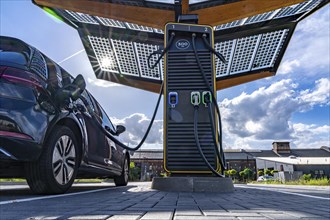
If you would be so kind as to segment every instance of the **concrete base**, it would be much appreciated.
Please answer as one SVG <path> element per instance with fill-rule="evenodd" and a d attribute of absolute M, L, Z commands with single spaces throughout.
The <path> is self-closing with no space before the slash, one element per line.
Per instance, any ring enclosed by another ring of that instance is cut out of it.
<path fill-rule="evenodd" d="M 231 178 L 209 177 L 157 177 L 153 178 L 151 188 L 162 191 L 179 192 L 234 192 L 234 187 Z"/>

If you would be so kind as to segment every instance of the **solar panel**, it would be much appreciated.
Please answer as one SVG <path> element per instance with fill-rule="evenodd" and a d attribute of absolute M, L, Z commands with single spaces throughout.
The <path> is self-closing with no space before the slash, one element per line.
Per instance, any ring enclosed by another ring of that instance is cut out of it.
<path fill-rule="evenodd" d="M 236 27 L 242 25 L 245 21 L 247 19 L 240 19 L 242 20 L 237 20 L 224 24 L 216 26 L 215 29 L 216 31 L 225 29 L 230 28 Z"/>
<path fill-rule="evenodd" d="M 136 52 L 139 69 L 141 73 L 141 77 L 145 78 L 156 79 L 160 80 L 160 75 L 162 75 L 160 71 L 160 64 L 156 67 L 153 69 L 148 68 L 147 59 L 152 52 L 156 51 L 159 47 L 156 45 L 147 44 L 141 43 L 136 43 L 135 41 L 134 46 Z M 151 57 L 150 62 L 152 64 L 154 64 L 159 57 L 159 55 L 155 55 Z"/>
<path fill-rule="evenodd" d="M 254 56 L 255 56 L 261 38 L 261 34 L 258 35 L 250 36 L 238 39 L 236 45 L 235 52 L 232 61 L 231 69 L 230 70 L 230 74 L 235 74 L 249 71 L 251 68 Z"/>
<path fill-rule="evenodd" d="M 122 74 L 139 76 L 139 72 L 137 67 L 137 63 L 135 58 L 133 44 L 132 42 L 123 41 L 119 40 L 115 40 L 111 39 L 111 44 L 114 49 L 115 56 L 119 65 L 120 73 Z"/>
<path fill-rule="evenodd" d="M 159 85 L 164 77 L 164 59 L 153 69 L 149 69 L 147 61 L 150 54 L 162 47 L 164 39 L 164 34 L 163 30 L 113 19 L 60 9 L 55 9 L 55 11 L 67 20 L 76 25 L 75 28 L 78 29 L 89 58 L 97 77 L 108 80 L 133 86 L 138 86 L 140 82 L 150 82 L 149 86 Z M 314 9 L 325 5 L 325 0 L 310 0 L 293 5 L 255 15 L 223 24 L 214 27 L 215 50 L 223 55 L 228 62 L 224 63 L 215 57 L 216 78 L 219 82 L 224 79 L 229 79 L 251 74 L 268 73 L 259 78 L 268 76 L 276 72 L 280 62 L 298 21 Z M 121 4 L 134 5 L 135 3 L 142 7 L 139 1 L 117 1 Z M 158 54 L 151 57 L 150 62 L 151 64 L 155 63 L 159 56 Z M 195 0 L 191 7 L 204 8 Z M 203 1 L 208 7 L 212 7 L 211 1 Z M 145 88 L 145 84 L 141 84 L 139 88 Z M 125 77 L 117 77 L 125 75 Z M 164 3 L 160 0 L 159 3 Z"/>
<path fill-rule="evenodd" d="M 255 70 L 263 68 L 272 67 L 274 64 L 275 60 L 278 55 L 278 52 L 281 48 L 289 30 L 287 29 L 283 29 L 285 30 L 281 30 L 267 33 L 263 34 L 253 63 L 252 70 Z"/>
<path fill-rule="evenodd" d="M 231 40 L 223 42 L 217 43 L 215 45 L 215 50 L 220 53 L 224 56 L 227 62 L 228 63 L 225 63 L 221 62 L 217 57 L 216 60 L 216 77 L 220 77 L 225 76 L 229 74 L 229 68 L 231 64 L 234 52 L 235 51 L 236 39 L 235 40 Z"/>
<path fill-rule="evenodd" d="M 249 24 L 261 22 L 267 20 L 268 20 L 274 17 L 274 16 L 278 11 L 279 10 L 275 10 L 273 11 L 272 11 L 260 14 L 250 17 L 248 17 L 244 23 L 245 24 Z"/>
<path fill-rule="evenodd" d="M 216 31 L 235 27 L 254 23 L 262 22 L 273 19 L 277 19 L 294 15 L 306 12 L 312 10 L 323 2 L 320 0 L 311 0 L 309 1 L 305 1 L 301 3 L 293 5 L 276 10 L 260 14 L 250 17 L 244 19 L 236 20 L 231 22 L 216 26 L 215 29 Z"/>
<path fill-rule="evenodd" d="M 115 73 L 119 73 L 119 69 L 116 61 L 114 52 L 111 46 L 110 40 L 106 38 L 99 37 L 93 36 L 88 36 L 91 45 L 99 65 L 102 71 L 107 71 Z"/>
<path fill-rule="evenodd" d="M 147 32 L 152 32 L 154 31 L 153 28 L 149 27 L 136 24 L 126 22 L 127 27 L 132 30 L 142 31 Z"/>
<path fill-rule="evenodd" d="M 74 20 L 82 23 L 94 24 L 98 24 L 98 23 L 93 17 L 93 16 L 83 13 L 75 12 L 69 10 L 65 10 L 65 12 L 71 16 Z"/>
<path fill-rule="evenodd" d="M 95 16 L 95 17 L 102 25 L 111 27 L 122 28 L 126 28 L 125 24 L 123 24 L 125 23 L 117 20 L 111 19 Z"/>

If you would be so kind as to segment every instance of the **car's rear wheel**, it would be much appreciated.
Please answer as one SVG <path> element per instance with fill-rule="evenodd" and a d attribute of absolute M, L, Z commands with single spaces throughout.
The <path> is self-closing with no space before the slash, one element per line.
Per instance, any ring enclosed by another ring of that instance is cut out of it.
<path fill-rule="evenodd" d="M 129 169 L 128 158 L 126 155 L 125 160 L 123 165 L 123 169 L 122 172 L 120 176 L 114 178 L 115 185 L 118 186 L 126 186 L 128 183 L 129 173 Z"/>
<path fill-rule="evenodd" d="M 43 152 L 38 161 L 29 163 L 26 166 L 26 175 L 27 181 L 32 191 L 39 194 L 57 194 L 66 192 L 71 186 L 76 176 L 79 165 L 80 148 L 73 132 L 67 126 L 56 126 L 48 138 L 43 147 Z"/>

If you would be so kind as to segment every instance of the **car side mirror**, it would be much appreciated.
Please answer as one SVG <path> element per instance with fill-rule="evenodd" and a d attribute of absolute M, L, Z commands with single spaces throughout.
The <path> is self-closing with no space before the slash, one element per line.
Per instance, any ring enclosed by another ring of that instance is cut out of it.
<path fill-rule="evenodd" d="M 126 131 L 126 130 L 125 126 L 121 125 L 117 125 L 116 128 L 116 134 L 117 136 L 122 133 Z"/>

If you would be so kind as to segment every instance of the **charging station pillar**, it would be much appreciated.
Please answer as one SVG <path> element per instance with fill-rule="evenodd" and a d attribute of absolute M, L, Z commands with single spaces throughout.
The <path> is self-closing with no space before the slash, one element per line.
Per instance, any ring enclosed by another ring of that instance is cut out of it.
<path fill-rule="evenodd" d="M 214 140 L 212 134 L 212 127 L 211 123 L 218 124 L 214 121 L 210 121 L 209 114 L 209 108 L 205 103 L 206 98 L 210 99 L 210 87 L 216 95 L 215 80 L 215 73 L 214 56 L 203 40 L 202 36 L 205 35 L 209 45 L 213 46 L 213 29 L 209 26 L 205 26 L 192 24 L 174 23 L 168 23 L 165 28 L 165 47 L 169 46 L 168 50 L 165 57 L 164 78 L 164 169 L 172 175 L 182 174 L 183 175 L 209 175 L 212 173 L 203 160 L 198 150 L 195 139 L 194 132 L 194 107 L 198 104 L 198 132 L 200 144 L 203 152 L 206 158 L 214 169 L 218 171 L 221 169 L 216 153 Z M 208 82 L 206 82 L 201 71 L 197 61 L 195 52 L 193 48 L 194 43 L 202 68 Z M 214 119 L 216 119 L 216 112 L 213 106 L 211 110 Z M 215 136 L 218 137 L 218 129 L 215 129 Z M 193 34 L 195 34 L 195 38 L 193 42 Z"/>

